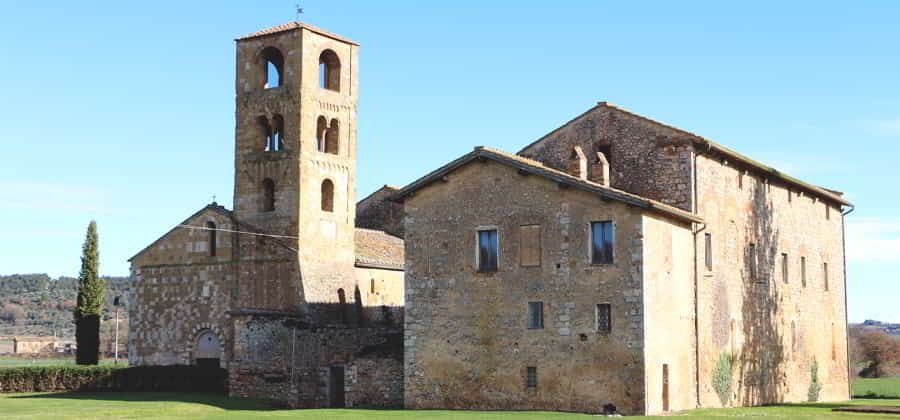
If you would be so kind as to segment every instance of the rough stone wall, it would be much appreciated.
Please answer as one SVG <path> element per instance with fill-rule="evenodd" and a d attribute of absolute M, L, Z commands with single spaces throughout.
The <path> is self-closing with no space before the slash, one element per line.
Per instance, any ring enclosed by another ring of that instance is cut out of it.
<path fill-rule="evenodd" d="M 662 126 L 614 108 L 599 105 L 521 150 L 518 154 L 541 162 L 548 166 L 573 174 L 569 164 L 574 148 L 579 145 L 589 160 L 594 158 L 597 153 L 608 147 L 611 152 L 607 159 L 609 163 L 610 186 L 668 204 L 692 212 L 692 178 L 691 155 L 693 147 L 688 136 L 676 130 Z"/>
<path fill-rule="evenodd" d="M 404 271 L 360 267 L 356 267 L 355 272 L 358 286 L 361 296 L 361 304 L 369 314 L 369 319 L 375 322 L 395 322 L 402 319 L 404 304 Z"/>
<path fill-rule="evenodd" d="M 260 37 L 238 40 L 237 45 L 235 183 L 235 217 L 262 232 L 299 238 L 279 240 L 295 253 L 285 258 L 262 255 L 241 243 L 239 281 L 242 287 L 250 287 L 253 282 L 265 283 L 260 288 L 271 293 L 258 299 L 242 300 L 241 307 L 294 311 L 302 310 L 305 303 L 337 303 L 339 288 L 352 295 L 354 284 L 354 249 L 356 122 L 358 47 L 312 30 L 305 28 Z M 319 88 L 319 55 L 327 49 L 333 50 L 340 62 L 340 92 Z M 265 48 L 278 48 L 284 60 L 281 86 L 264 88 L 266 62 L 261 54 Z M 284 120 L 284 148 L 279 151 L 265 151 L 265 138 L 260 129 L 260 117 L 272 122 L 277 116 Z M 334 154 L 319 151 L 317 144 L 317 120 L 323 116 L 338 134 L 338 153 Z M 270 212 L 263 209 L 265 178 L 275 182 L 275 210 Z M 322 183 L 327 180 L 333 183 L 333 211 L 323 210 Z"/>
<path fill-rule="evenodd" d="M 232 246 L 236 236 L 219 232 L 216 239 L 216 256 L 210 256 L 208 231 L 176 228 L 156 242 L 132 260 L 132 275 L 134 279 L 129 311 L 130 327 L 128 351 L 130 365 L 156 365 L 189 364 L 193 362 L 192 353 L 198 337 L 203 331 L 212 330 L 220 340 L 222 365 L 226 365 L 230 339 L 230 323 L 227 312 L 230 308 L 234 286 L 234 266 L 232 262 Z M 186 221 L 187 225 L 205 227 L 207 222 L 213 222 L 220 229 L 234 229 L 230 217 L 208 208 Z"/>
<path fill-rule="evenodd" d="M 330 366 L 344 366 L 345 402 L 347 407 L 394 407 L 402 405 L 402 375 L 394 375 L 402 364 L 402 332 L 398 326 L 368 327 L 361 328 L 344 326 L 312 327 L 299 318 L 288 316 L 241 315 L 235 318 L 235 345 L 234 356 L 229 369 L 230 395 L 235 396 L 269 399 L 291 407 L 304 408 L 320 408 L 329 406 Z"/>
<path fill-rule="evenodd" d="M 504 164 L 489 161 L 471 163 L 451 173 L 446 180 L 419 190 L 406 201 L 406 262 L 405 401 L 408 408 L 548 409 L 599 412 L 606 403 L 614 403 L 623 413 L 636 414 L 644 411 L 641 212 L 618 202 L 604 202 L 598 197 L 576 189 L 564 189 L 540 176 L 524 176 Z M 589 257 L 589 222 L 612 219 L 616 228 L 614 265 L 591 265 Z M 476 229 L 491 226 L 499 228 L 499 270 L 494 273 L 476 273 Z M 539 266 L 520 266 L 520 226 L 540 225 Z M 611 303 L 612 331 L 607 335 L 596 331 L 595 308 L 598 303 Z M 544 329 L 527 329 L 527 302 L 543 301 Z M 526 367 L 538 367 L 537 389 L 525 388 Z"/>
<path fill-rule="evenodd" d="M 364 199 L 358 202 L 356 206 L 356 226 L 358 227 L 385 231 L 390 234 L 398 237 L 403 238 L 404 232 L 404 228 L 403 221 L 404 217 L 403 204 L 390 200 L 391 195 L 397 192 L 400 189 L 387 185 L 374 192 Z"/>
<path fill-rule="evenodd" d="M 666 365 L 668 377 L 668 411 L 694 408 L 696 399 L 695 370 L 693 252 L 693 236 L 689 225 L 678 225 L 660 217 L 646 214 L 642 223 L 643 229 L 644 317 L 645 357 L 646 414 L 656 414 L 664 412 L 663 397 L 663 365 Z"/>
<path fill-rule="evenodd" d="M 814 358 L 819 364 L 819 379 L 823 384 L 821 399 L 829 402 L 849 399 L 846 345 L 845 298 L 843 268 L 842 217 L 837 205 L 816 199 L 780 183 L 767 184 L 759 176 L 706 155 L 697 156 L 698 212 L 706 222 L 706 228 L 697 237 L 699 277 L 699 330 L 708 332 L 700 335 L 700 401 L 703 406 L 717 406 L 722 404 L 711 385 L 712 371 L 720 354 L 726 352 L 736 356 L 731 405 L 754 405 L 782 401 L 806 401 L 810 380 L 810 366 Z M 704 234 L 712 234 L 713 268 L 707 271 L 703 261 Z M 788 256 L 788 279 L 782 275 L 782 253 Z M 806 286 L 801 279 L 801 256 L 806 260 Z M 751 264 L 754 247 L 757 261 L 757 276 L 753 277 Z M 824 286 L 823 263 L 828 263 L 828 291 Z M 827 219 L 826 205 L 832 206 Z"/>

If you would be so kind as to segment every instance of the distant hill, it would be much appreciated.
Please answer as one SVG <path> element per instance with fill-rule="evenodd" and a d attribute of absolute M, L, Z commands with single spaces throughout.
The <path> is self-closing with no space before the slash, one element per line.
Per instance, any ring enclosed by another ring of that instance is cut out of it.
<path fill-rule="evenodd" d="M 73 311 L 75 307 L 77 279 L 70 277 L 61 277 L 54 279 L 45 274 L 15 274 L 11 275 L 0 275 L 0 337 L 18 335 L 38 335 L 43 336 L 74 337 Z M 107 285 L 107 293 L 103 318 L 110 319 L 113 315 L 113 297 L 121 296 L 120 320 L 127 319 L 128 292 L 131 280 L 129 277 L 104 277 Z"/>
<path fill-rule="evenodd" d="M 885 331 L 888 334 L 900 336 L 900 323 L 889 323 L 873 320 L 867 320 L 862 323 L 858 324 L 851 324 L 851 326 L 857 326 L 864 329 L 873 329 Z"/>

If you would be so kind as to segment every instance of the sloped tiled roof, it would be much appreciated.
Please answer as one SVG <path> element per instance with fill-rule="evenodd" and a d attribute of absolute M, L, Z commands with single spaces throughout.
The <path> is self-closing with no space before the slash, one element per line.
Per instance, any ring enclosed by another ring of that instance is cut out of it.
<path fill-rule="evenodd" d="M 621 107 L 609 102 L 602 101 L 593 107 L 521 149 L 518 154 L 547 138 L 570 123 L 598 108 L 603 108 L 629 115 L 658 126 L 673 130 L 689 137 L 698 148 L 699 152 L 711 151 L 743 164 L 759 172 L 780 180 L 790 185 L 800 188 L 809 193 L 832 200 L 843 205 L 853 206 L 850 202 L 843 198 L 840 192 L 811 184 L 789 175 L 724 146 L 712 140 L 694 133 L 634 112 Z"/>
<path fill-rule="evenodd" d="M 356 265 L 364 267 L 392 269 L 397 270 L 403 270 L 405 265 L 404 260 L 404 240 L 381 231 L 361 228 L 356 228 L 355 233 L 355 241 Z"/>
<path fill-rule="evenodd" d="M 358 43 L 350 39 L 333 33 L 309 24 L 302 22 L 294 21 L 264 29 L 237 38 L 236 40 L 243 40 L 265 36 L 299 29 L 306 29 L 324 36 L 340 41 L 359 46 Z"/>
<path fill-rule="evenodd" d="M 701 223 L 703 219 L 694 214 L 663 203 L 573 176 L 569 174 L 543 165 L 541 162 L 495 149 L 479 146 L 471 152 L 443 166 L 408 185 L 395 195 L 394 199 L 400 200 L 416 191 L 440 179 L 445 175 L 466 164 L 476 159 L 488 159 L 514 167 L 525 172 L 541 176 L 562 184 L 574 187 L 590 192 L 595 193 L 604 198 L 622 202 L 684 221 Z"/>

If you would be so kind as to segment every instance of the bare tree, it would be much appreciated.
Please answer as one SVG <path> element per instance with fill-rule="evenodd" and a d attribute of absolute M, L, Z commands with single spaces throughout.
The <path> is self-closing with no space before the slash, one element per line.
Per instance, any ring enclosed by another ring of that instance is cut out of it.
<path fill-rule="evenodd" d="M 865 329 L 861 331 L 856 339 L 860 360 L 867 364 L 860 372 L 860 376 L 865 377 L 882 377 L 889 376 L 889 369 L 900 361 L 900 340 L 889 335 L 885 331 Z"/>

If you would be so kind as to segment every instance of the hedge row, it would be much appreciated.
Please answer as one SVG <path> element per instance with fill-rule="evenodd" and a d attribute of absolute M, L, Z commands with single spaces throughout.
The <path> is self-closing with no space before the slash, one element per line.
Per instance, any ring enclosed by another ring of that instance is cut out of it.
<path fill-rule="evenodd" d="M 226 369 L 191 366 L 146 366 L 121 368 L 105 366 L 48 366 L 44 367 L 26 367 L 0 368 L 0 392 L 92 391 L 149 391 L 222 393 L 226 392 L 227 374 Z"/>

